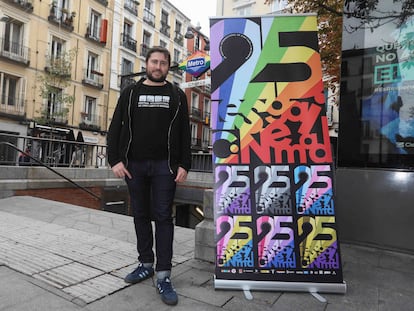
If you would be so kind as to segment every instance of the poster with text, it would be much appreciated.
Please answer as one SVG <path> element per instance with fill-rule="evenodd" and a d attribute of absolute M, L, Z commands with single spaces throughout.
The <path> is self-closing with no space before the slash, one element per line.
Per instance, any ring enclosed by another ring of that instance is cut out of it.
<path fill-rule="evenodd" d="M 214 184 L 214 197 L 216 257 L 215 282 L 222 280 L 279 282 L 332 283 L 343 283 L 342 271 L 335 213 L 333 161 L 328 130 L 320 57 L 318 47 L 316 15 L 267 15 L 254 17 L 211 18 L 210 23 L 211 47 L 212 119 Z"/>

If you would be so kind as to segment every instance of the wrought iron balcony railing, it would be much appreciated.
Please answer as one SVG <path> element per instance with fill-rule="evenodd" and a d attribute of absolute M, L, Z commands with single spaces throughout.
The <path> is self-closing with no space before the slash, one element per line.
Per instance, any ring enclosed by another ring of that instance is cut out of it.
<path fill-rule="evenodd" d="M 24 116 L 25 112 L 26 102 L 23 96 L 0 96 L 0 114 L 4 115 L 15 116 Z"/>
<path fill-rule="evenodd" d="M 14 62 L 20 63 L 26 66 L 28 66 L 30 62 L 29 57 L 30 53 L 30 49 L 17 42 L 14 42 L 10 40 L 6 40 L 5 38 L 0 38 L 0 57 L 10 60 Z"/>
<path fill-rule="evenodd" d="M 80 128 L 82 129 L 94 131 L 99 131 L 101 130 L 100 121 L 100 116 L 96 114 L 92 114 L 85 112 L 81 112 L 81 121 L 79 125 Z"/>
<path fill-rule="evenodd" d="M 124 8 L 136 16 L 138 16 L 138 5 L 139 5 L 138 1 L 132 0 L 125 0 L 124 4 Z"/>
<path fill-rule="evenodd" d="M 84 72 L 84 78 L 82 79 L 82 83 L 96 88 L 101 89 L 103 88 L 103 80 L 104 74 L 95 70 L 91 70 L 85 69 Z"/>
<path fill-rule="evenodd" d="M 52 4 L 49 14 L 48 18 L 49 22 L 62 27 L 62 28 L 68 30 L 68 31 L 72 31 L 74 30 L 73 23 L 75 15 L 76 15 L 75 12 L 69 12 L 67 9 L 58 7 L 54 4 Z"/>
<path fill-rule="evenodd" d="M 152 26 L 153 28 L 155 25 L 155 15 L 147 9 L 145 7 L 144 12 L 143 21 Z"/>
<path fill-rule="evenodd" d="M 137 46 L 137 41 L 132 38 L 129 34 L 122 33 L 121 36 L 121 45 L 135 52 L 136 52 Z"/>

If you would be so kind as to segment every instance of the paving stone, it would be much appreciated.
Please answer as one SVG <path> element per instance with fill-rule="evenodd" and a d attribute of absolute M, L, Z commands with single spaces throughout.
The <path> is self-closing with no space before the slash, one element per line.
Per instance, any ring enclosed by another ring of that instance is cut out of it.
<path fill-rule="evenodd" d="M 94 301 L 112 293 L 129 285 L 121 279 L 115 276 L 105 274 L 101 276 L 63 289 L 63 291 L 71 295 L 88 303 Z"/>
<path fill-rule="evenodd" d="M 53 286 L 58 288 L 62 288 L 77 284 L 95 277 L 102 275 L 103 273 L 102 271 L 76 262 L 55 268 L 34 275 L 32 276 L 47 283 Z"/>
<path fill-rule="evenodd" d="M 132 264 L 136 262 L 136 258 L 125 255 L 119 252 L 113 251 L 108 252 L 99 254 L 100 255 L 91 256 L 84 258 L 80 259 L 79 261 L 85 264 L 96 268 L 106 272 L 110 272 Z"/>

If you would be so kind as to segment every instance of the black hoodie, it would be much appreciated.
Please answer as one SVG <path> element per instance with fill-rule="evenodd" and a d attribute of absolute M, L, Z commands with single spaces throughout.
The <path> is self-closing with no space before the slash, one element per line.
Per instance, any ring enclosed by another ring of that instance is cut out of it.
<path fill-rule="evenodd" d="M 176 173 L 178 167 L 182 167 L 188 172 L 191 166 L 191 134 L 189 122 L 187 99 L 183 91 L 168 81 L 166 85 L 170 89 L 173 96 L 172 105 L 170 106 L 172 118 L 170 124 L 168 136 L 168 160 L 171 173 Z M 127 168 L 128 164 L 128 155 L 132 138 L 131 113 L 131 104 L 137 101 L 140 87 L 145 79 L 145 77 L 136 83 L 128 86 L 122 91 L 115 109 L 111 123 L 109 127 L 107 138 L 108 149 L 108 161 L 111 167 L 122 161 Z"/>

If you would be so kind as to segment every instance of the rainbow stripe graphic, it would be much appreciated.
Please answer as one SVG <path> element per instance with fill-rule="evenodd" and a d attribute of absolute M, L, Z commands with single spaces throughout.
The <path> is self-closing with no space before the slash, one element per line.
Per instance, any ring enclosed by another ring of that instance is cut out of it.
<path fill-rule="evenodd" d="M 279 281 L 343 282 L 336 229 L 333 193 L 333 167 L 318 46 L 316 15 L 282 15 L 260 17 L 211 19 L 212 116 L 214 177 L 215 181 L 216 265 L 216 278 Z"/>

